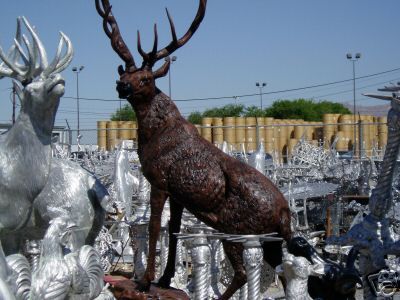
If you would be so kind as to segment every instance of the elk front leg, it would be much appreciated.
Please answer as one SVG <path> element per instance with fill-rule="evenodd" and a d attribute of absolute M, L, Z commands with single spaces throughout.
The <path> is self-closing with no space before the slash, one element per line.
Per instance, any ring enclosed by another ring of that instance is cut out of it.
<path fill-rule="evenodd" d="M 140 281 L 138 287 L 140 291 L 148 291 L 150 287 L 151 281 L 154 280 L 155 274 L 155 266 L 156 246 L 160 231 L 161 221 L 161 217 L 164 206 L 167 196 L 165 192 L 161 191 L 156 188 L 152 186 L 151 188 L 150 203 L 150 207 L 151 211 L 149 227 L 149 251 L 147 261 L 147 265 L 145 273 L 143 277 Z"/>
<path fill-rule="evenodd" d="M 226 255 L 231 263 L 234 271 L 234 275 L 232 281 L 228 287 L 219 299 L 220 300 L 226 300 L 231 298 L 233 294 L 245 284 L 247 280 L 246 272 L 244 267 L 243 260 L 243 246 L 239 243 L 235 243 L 223 242 L 223 245 Z"/>
<path fill-rule="evenodd" d="M 169 246 L 168 259 L 166 267 L 163 275 L 159 280 L 158 285 L 161 287 L 166 288 L 170 287 L 171 279 L 174 275 L 175 271 L 176 249 L 177 245 L 177 238 L 175 234 L 180 232 L 181 221 L 183 210 L 183 206 L 177 203 L 172 199 L 170 197 L 170 211 L 169 234 Z"/>

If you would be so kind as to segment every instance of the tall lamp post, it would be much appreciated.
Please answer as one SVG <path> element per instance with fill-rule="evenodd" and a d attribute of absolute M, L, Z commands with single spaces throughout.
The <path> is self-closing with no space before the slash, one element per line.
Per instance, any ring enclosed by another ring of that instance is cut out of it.
<path fill-rule="evenodd" d="M 72 70 L 76 75 L 76 89 L 77 97 L 76 95 L 77 103 L 77 137 L 79 140 L 80 130 L 80 118 L 79 99 L 79 73 L 85 68 L 82 65 L 78 67 L 73 67 Z"/>
<path fill-rule="evenodd" d="M 260 101 L 260 108 L 262 111 L 263 107 L 262 91 L 263 87 L 264 87 L 268 84 L 264 82 L 261 83 L 257 82 L 256 81 L 256 85 L 259 89 Z"/>
<path fill-rule="evenodd" d="M 171 62 L 168 73 L 169 81 L 169 98 L 172 99 L 171 90 L 171 69 L 173 62 L 174 62 L 178 59 L 177 58 L 176 56 L 171 56 L 173 57 L 166 57 L 165 60 L 166 62 L 169 58 L 171 61 Z"/>
<path fill-rule="evenodd" d="M 353 72 L 353 121 L 354 125 L 353 138 L 353 156 L 355 153 L 356 146 L 355 148 L 356 140 L 356 94 L 355 89 L 356 91 L 355 78 L 355 62 L 359 60 L 361 57 L 361 53 L 356 53 L 353 59 L 353 55 L 351 53 L 347 53 L 346 56 L 346 58 L 352 62 Z"/>

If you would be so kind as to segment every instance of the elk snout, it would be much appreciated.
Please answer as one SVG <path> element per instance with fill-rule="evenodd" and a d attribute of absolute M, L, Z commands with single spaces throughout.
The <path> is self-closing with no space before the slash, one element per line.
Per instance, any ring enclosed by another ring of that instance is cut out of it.
<path fill-rule="evenodd" d="M 119 80 L 117 81 L 116 82 L 117 86 L 116 88 L 118 92 L 119 96 L 119 98 L 123 99 L 127 99 L 129 96 L 133 94 L 133 89 L 131 84 Z"/>

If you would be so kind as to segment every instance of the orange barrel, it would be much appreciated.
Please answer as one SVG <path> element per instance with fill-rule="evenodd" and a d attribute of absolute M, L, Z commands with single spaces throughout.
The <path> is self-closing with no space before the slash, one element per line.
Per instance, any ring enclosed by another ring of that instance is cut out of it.
<path fill-rule="evenodd" d="M 345 132 L 353 132 L 354 128 L 355 127 L 351 124 L 354 124 L 354 116 L 349 114 L 344 114 L 340 116 L 339 121 L 339 130 Z M 356 121 L 357 123 L 357 118 Z"/>
<path fill-rule="evenodd" d="M 304 123 L 308 126 L 304 126 L 304 128 L 305 140 L 310 141 L 313 139 L 313 135 L 314 127 L 311 122 L 306 122 Z"/>
<path fill-rule="evenodd" d="M 122 140 L 129 140 L 131 135 L 131 131 L 129 121 L 120 121 L 119 124 L 119 139 Z"/>
<path fill-rule="evenodd" d="M 289 119 L 289 124 L 291 124 L 288 128 L 288 138 L 294 138 L 294 132 L 295 126 L 293 125 L 297 123 L 297 121 L 291 120 L 290 120 Z"/>
<path fill-rule="evenodd" d="M 97 135 L 97 139 L 98 149 L 101 150 L 106 150 L 107 148 L 107 129 L 106 131 L 107 125 L 107 121 L 97 121 L 97 129 L 98 127 Z"/>
<path fill-rule="evenodd" d="M 303 138 L 303 136 L 305 133 L 305 126 L 300 125 L 304 123 L 304 121 L 298 121 L 294 128 L 294 137 L 295 139 L 299 139 Z"/>
<path fill-rule="evenodd" d="M 322 139 L 326 150 L 327 149 L 331 146 L 335 134 L 338 130 L 338 126 L 337 123 L 339 118 L 336 114 L 324 114 L 323 116 L 323 120 Z"/>
<path fill-rule="evenodd" d="M 257 125 L 256 130 L 256 134 L 258 137 L 258 141 L 257 148 L 260 143 L 264 143 L 264 147 L 265 145 L 265 126 L 264 128 L 265 122 L 265 118 L 263 117 L 257 117 L 256 120 Z M 258 129 L 258 133 L 257 135 L 257 131 Z"/>
<path fill-rule="evenodd" d="M 241 149 L 241 148 L 242 143 L 244 146 L 246 143 L 246 135 L 245 122 L 245 118 L 243 117 L 236 117 L 235 119 L 236 131 L 235 129 L 236 143 L 236 149 Z"/>
<path fill-rule="evenodd" d="M 277 119 L 274 120 L 274 121 L 273 134 L 274 151 L 280 153 L 280 138 L 281 128 L 280 123 L 281 125 L 281 120 Z"/>
<path fill-rule="evenodd" d="M 290 156 L 292 153 L 293 149 L 296 145 L 298 143 L 298 139 L 292 138 L 290 138 L 288 142 L 288 155 Z"/>
<path fill-rule="evenodd" d="M 270 117 L 266 117 L 264 120 L 264 124 L 269 126 L 265 127 L 265 140 L 266 144 L 269 143 L 273 143 L 274 135 L 274 127 L 269 125 L 275 124 L 274 123 L 274 118 Z"/>
<path fill-rule="evenodd" d="M 285 157 L 287 153 L 286 152 L 287 147 L 289 138 L 288 137 L 288 126 L 280 126 L 279 146 L 279 149 L 281 153 L 282 153 Z M 282 121 L 281 125 L 285 125 L 286 121 Z"/>
<path fill-rule="evenodd" d="M 118 122 L 117 133 L 117 139 L 120 140 L 121 140 L 122 130 L 121 130 L 123 127 L 123 123 L 124 125 L 125 121 L 116 121 Z"/>
<path fill-rule="evenodd" d="M 228 127 L 223 128 L 223 140 L 227 142 L 227 143 L 231 145 L 235 145 L 236 144 L 235 125 L 235 117 L 224 117 L 223 120 L 223 125 Z"/>
<path fill-rule="evenodd" d="M 378 117 L 377 122 L 378 120 L 378 145 L 379 149 L 383 149 L 387 144 L 388 135 L 387 118 L 388 117 L 384 116 L 382 117 Z"/>
<path fill-rule="evenodd" d="M 201 133 L 202 137 L 210 142 L 212 142 L 212 128 L 211 130 L 212 122 L 212 118 L 208 117 L 204 117 L 206 118 L 202 118 L 202 124 Z"/>
<path fill-rule="evenodd" d="M 131 134 L 131 139 L 136 140 L 137 140 L 138 136 L 138 126 L 136 121 L 133 121 L 131 124 L 131 129 L 132 127 Z"/>
<path fill-rule="evenodd" d="M 328 132 L 329 131 L 337 132 L 338 130 L 338 121 L 340 114 L 323 114 L 323 122 L 324 126 L 326 123 L 327 128 L 329 128 Z"/>
<path fill-rule="evenodd" d="M 387 117 L 385 116 L 381 117 L 378 117 L 377 121 L 378 123 L 378 133 L 383 133 L 383 132 L 387 133 L 388 132 L 387 121 Z"/>
<path fill-rule="evenodd" d="M 247 117 L 245 118 L 246 132 L 246 148 L 248 152 L 251 152 L 256 150 L 257 149 L 256 132 L 256 118 L 254 117 Z"/>
<path fill-rule="evenodd" d="M 117 142 L 118 138 L 118 125 L 119 127 L 118 121 L 108 121 L 107 124 L 107 150 L 111 151 L 115 149 L 114 148 Z"/>
<path fill-rule="evenodd" d="M 338 131 L 336 134 L 337 141 L 336 148 L 337 151 L 348 151 L 349 149 L 350 144 L 350 140 L 348 136 L 344 131 Z"/>
<path fill-rule="evenodd" d="M 216 144 L 222 144 L 224 140 L 223 135 L 223 127 L 222 129 L 223 123 L 223 119 L 218 117 L 214 117 L 213 119 L 212 117 L 212 126 L 213 124 L 212 133 L 213 143 Z"/>

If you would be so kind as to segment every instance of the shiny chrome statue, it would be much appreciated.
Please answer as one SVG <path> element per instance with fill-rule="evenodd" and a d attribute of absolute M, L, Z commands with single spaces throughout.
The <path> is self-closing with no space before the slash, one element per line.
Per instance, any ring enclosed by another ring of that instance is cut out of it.
<path fill-rule="evenodd" d="M 345 234 L 339 237 L 332 237 L 327 240 L 328 244 L 351 245 L 360 251 L 360 271 L 363 276 L 364 286 L 364 299 L 372 299 L 377 298 L 369 287 L 367 275 L 377 272 L 383 268 L 387 267 L 385 260 L 386 255 L 400 255 L 400 241 L 394 237 L 390 229 L 389 219 L 386 216 L 393 204 L 392 185 L 395 168 L 400 146 L 400 99 L 395 92 L 389 99 L 391 100 L 391 108 L 388 113 L 388 141 L 376 187 L 372 192 L 369 202 L 369 212 L 360 223 L 355 225 Z M 367 94 L 369 96 L 387 100 L 386 96 L 382 96 Z"/>
<path fill-rule="evenodd" d="M 14 41 L 7 55 L 0 46 L 0 78 L 7 77 L 14 79 L 14 87 L 21 101 L 21 111 L 13 127 L 5 134 L 0 136 L 0 235 L 7 231 L 11 231 L 24 227 L 30 216 L 34 199 L 41 191 L 45 185 L 50 172 L 51 152 L 51 134 L 60 97 L 64 94 L 64 81 L 59 73 L 67 67 L 73 57 L 73 50 L 70 40 L 62 32 L 56 55 L 53 61 L 49 63 L 45 49 L 38 36 L 26 19 L 22 17 L 17 19 L 17 32 Z M 6 282 L 10 269 L 5 265 L 3 270 L 0 274 L 0 282 Z M 21 26 L 23 22 L 31 38 L 21 34 Z M 60 55 L 65 44 L 67 49 L 64 55 Z M 4 261 L 4 255 L 1 249 L 0 254 L 0 260 Z"/>
<path fill-rule="evenodd" d="M 103 279 L 104 274 L 101 266 L 99 254 L 90 246 L 86 245 L 77 250 L 65 255 L 64 249 L 72 250 L 71 247 L 74 243 L 74 237 L 77 227 L 67 217 L 58 217 L 52 221 L 42 242 L 40 263 L 39 267 L 32 276 L 32 283 L 30 299 L 93 299 L 100 294 L 104 286 Z"/>

